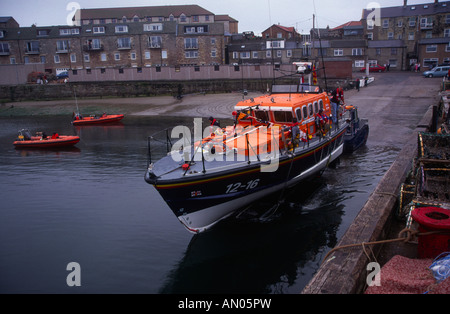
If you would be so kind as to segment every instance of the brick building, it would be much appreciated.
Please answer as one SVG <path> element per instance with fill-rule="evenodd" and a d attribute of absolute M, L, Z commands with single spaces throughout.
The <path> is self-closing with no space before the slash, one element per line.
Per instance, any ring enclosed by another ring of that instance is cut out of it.
<path fill-rule="evenodd" d="M 376 16 L 375 11 L 366 9 L 363 10 L 362 20 L 366 36 L 369 41 L 368 48 L 369 63 L 376 64 L 390 64 L 391 68 L 395 68 L 399 70 L 408 70 L 417 62 L 423 65 L 422 69 L 442 63 L 450 62 L 450 1 L 440 2 L 436 0 L 432 3 L 408 5 L 406 0 L 404 0 L 403 6 L 388 7 L 379 9 L 379 15 L 380 19 L 379 24 L 375 23 L 368 23 L 368 17 Z"/>
<path fill-rule="evenodd" d="M 43 64 L 46 72 L 55 74 L 68 69 L 73 71 L 82 70 L 116 68 L 137 68 L 159 66 L 214 65 L 223 63 L 225 59 L 225 44 L 230 33 L 237 31 L 238 22 L 226 15 L 220 15 L 217 21 L 214 14 L 196 5 L 185 5 L 181 6 L 167 6 L 126 8 L 82 9 L 76 12 L 74 19 L 75 26 L 19 27 L 17 23 L 9 23 L 0 33 L 0 65 L 13 64 Z M 3 20 L 8 18 L 0 18 L 0 27 Z"/>

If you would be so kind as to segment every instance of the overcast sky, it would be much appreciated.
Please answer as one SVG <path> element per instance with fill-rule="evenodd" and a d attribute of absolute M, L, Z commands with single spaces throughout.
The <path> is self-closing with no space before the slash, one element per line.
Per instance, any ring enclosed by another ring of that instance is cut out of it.
<path fill-rule="evenodd" d="M 76 1 L 68 0 L 0 0 L 0 16 L 12 16 L 23 28 L 35 24 L 39 26 L 62 25 L 67 25 L 67 17 L 73 16 L 74 10 L 74 4 L 79 7 L 86 8 L 122 7 L 191 4 L 196 4 L 215 14 L 227 14 L 239 21 L 239 31 L 253 31 L 258 34 L 274 24 L 279 24 L 290 27 L 296 27 L 299 33 L 307 33 L 312 27 L 312 15 L 316 14 L 316 26 L 323 28 L 328 26 L 332 28 L 353 20 L 360 20 L 362 11 L 371 2 L 379 3 L 381 7 L 399 6 L 403 4 L 403 0 L 314 0 L 126 0 L 80 0 Z M 431 3 L 435 0 L 408 0 L 408 4 Z"/>

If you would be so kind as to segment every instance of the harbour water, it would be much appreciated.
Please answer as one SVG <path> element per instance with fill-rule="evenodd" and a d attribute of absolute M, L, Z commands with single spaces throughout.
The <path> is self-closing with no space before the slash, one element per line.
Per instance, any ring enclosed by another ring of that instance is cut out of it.
<path fill-rule="evenodd" d="M 335 246 L 395 158 L 400 148 L 369 141 L 367 146 L 353 154 L 342 156 L 336 167 L 327 169 L 322 176 L 289 190 L 277 214 L 268 221 L 261 222 L 249 215 L 224 221 L 209 232 L 194 236 L 181 225 L 153 187 L 143 181 L 147 162 L 147 136 L 160 130 L 178 125 L 192 126 L 193 118 L 155 117 L 127 117 L 119 125 L 72 127 L 70 117 L 48 116 L 46 117 L 0 118 L 0 293 L 225 293 L 290 294 L 299 293 L 312 277 L 327 252 Z M 28 150 L 16 150 L 12 144 L 21 128 L 28 128 L 31 132 L 44 131 L 48 134 L 78 134 L 82 139 L 74 149 L 58 151 Z M 70 272 L 66 268 L 73 261 L 81 266 L 81 286 L 69 287 L 66 280 Z M 277 193 L 255 204 L 246 213 L 271 207 L 279 201 Z"/>

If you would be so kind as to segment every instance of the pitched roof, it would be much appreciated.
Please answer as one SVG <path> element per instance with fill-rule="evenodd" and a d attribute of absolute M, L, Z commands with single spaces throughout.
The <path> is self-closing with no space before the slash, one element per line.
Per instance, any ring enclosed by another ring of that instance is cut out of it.
<path fill-rule="evenodd" d="M 362 22 L 360 21 L 350 21 L 346 23 L 332 29 L 332 30 L 336 30 L 341 29 L 348 27 L 355 27 L 362 26 Z"/>
<path fill-rule="evenodd" d="M 450 13 L 450 1 L 446 1 L 444 2 L 430 3 L 410 5 L 403 6 L 389 7 L 381 8 L 380 13 L 381 18 L 388 18 L 406 16 L 421 16 L 432 15 L 442 13 Z M 363 9 L 362 19 L 367 19 L 368 15 L 374 10 Z"/>
<path fill-rule="evenodd" d="M 164 6 L 157 6 L 135 7 L 108 8 L 86 9 L 80 9 L 80 16 L 81 20 L 115 18 L 120 19 L 125 16 L 130 19 L 136 16 L 143 18 L 144 17 L 155 17 L 159 16 L 164 17 L 168 17 L 171 15 L 178 17 L 183 13 L 187 16 L 200 15 L 214 15 L 213 13 L 197 5 L 168 5 Z"/>

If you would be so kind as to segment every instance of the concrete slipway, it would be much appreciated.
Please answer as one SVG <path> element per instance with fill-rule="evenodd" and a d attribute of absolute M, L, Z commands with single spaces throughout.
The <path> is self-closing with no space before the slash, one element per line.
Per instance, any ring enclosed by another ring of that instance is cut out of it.
<path fill-rule="evenodd" d="M 376 83 L 366 89 L 372 89 L 371 93 L 379 93 L 380 97 L 373 105 L 383 107 L 382 103 L 388 102 L 392 110 L 393 118 L 397 117 L 400 125 L 405 115 L 415 127 L 410 131 L 397 138 L 398 144 L 402 149 L 394 162 L 379 183 L 364 206 L 337 245 L 336 248 L 349 245 L 391 239 L 395 233 L 391 230 L 399 227 L 393 215 L 397 204 L 400 188 L 412 166 L 412 161 L 417 153 L 417 140 L 418 132 L 426 131 L 432 122 L 432 105 L 437 106 L 439 101 L 438 94 L 442 79 L 430 81 L 418 76 L 413 76 L 409 73 L 385 73 L 376 77 Z M 363 293 L 366 287 L 367 265 L 374 260 L 369 260 L 367 250 L 371 248 L 377 257 L 382 249 L 382 245 L 368 246 L 365 253 L 363 245 L 353 247 L 337 249 L 328 256 L 309 283 L 303 290 L 301 294 L 348 294 Z M 370 114 L 369 119 L 373 140 L 384 140 L 378 134 L 377 125 L 382 124 L 383 115 L 378 118 Z M 384 129 L 385 140 L 391 140 L 392 134 L 396 132 L 395 126 L 386 125 Z M 413 244 L 401 250 L 406 250 L 410 255 L 414 255 L 417 249 Z M 423 112 L 423 110 L 427 110 L 420 120 L 415 120 L 410 114 Z M 412 88 L 422 89 L 425 87 L 428 91 L 428 99 Z M 399 246 L 390 246 L 393 254 L 398 254 Z M 364 107 L 364 99 L 360 99 L 360 103 L 352 103 Z M 386 99 L 391 95 L 392 99 Z M 363 113 L 360 117 L 366 117 Z M 391 88 L 386 89 L 390 84 Z M 392 108 L 396 106 L 398 110 Z M 392 81 L 392 85 L 388 82 Z"/>

